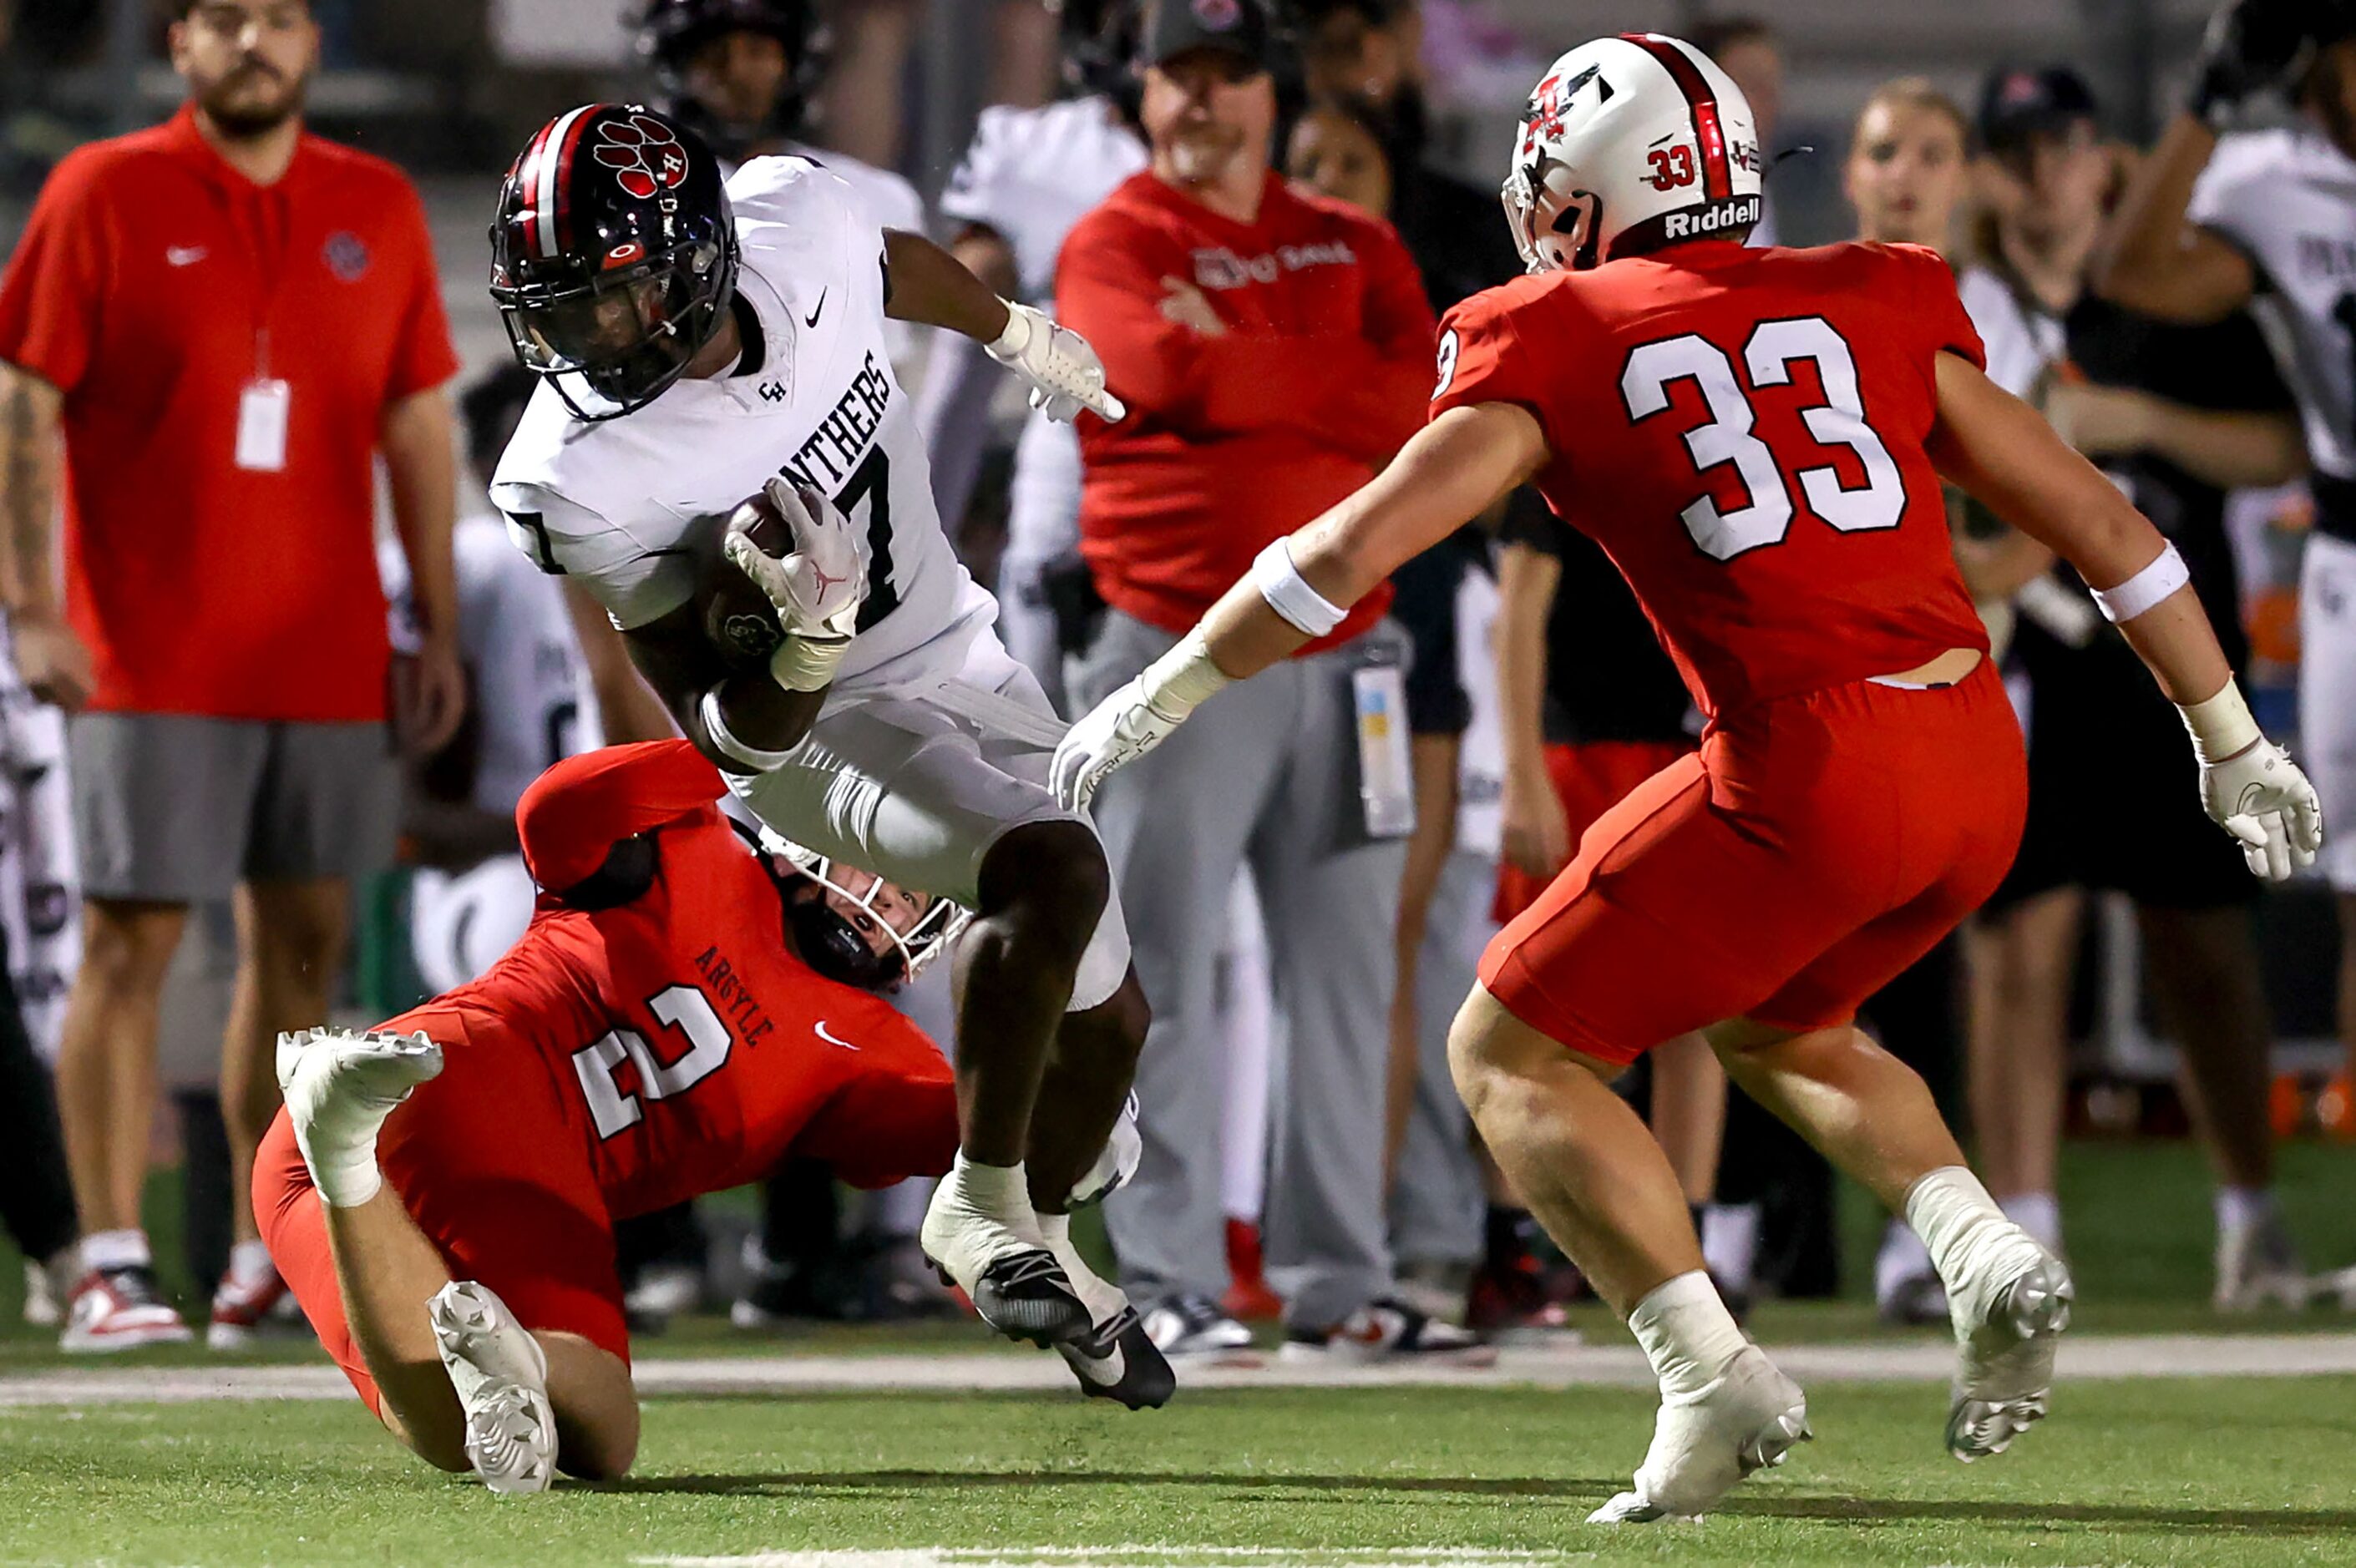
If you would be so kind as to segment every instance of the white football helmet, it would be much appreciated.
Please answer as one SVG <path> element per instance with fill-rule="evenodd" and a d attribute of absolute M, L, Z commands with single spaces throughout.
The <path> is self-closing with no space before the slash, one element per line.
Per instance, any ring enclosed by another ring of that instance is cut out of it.
<path fill-rule="evenodd" d="M 1509 226 L 1530 272 L 1590 267 L 1611 258 L 1618 242 L 1642 226 L 1644 242 L 1740 233 L 1758 220 L 1763 165 L 1753 114 L 1739 86 L 1701 51 L 1680 40 L 1651 33 L 1595 39 L 1558 58 L 1531 95 L 1503 197 Z"/>
<path fill-rule="evenodd" d="M 893 989 L 916 978 L 935 958 L 942 955 L 972 920 L 970 912 L 945 898 L 909 893 L 876 877 L 837 863 L 830 858 L 787 838 L 764 824 L 758 834 L 761 849 L 789 863 L 802 877 L 841 898 L 867 916 L 888 939 L 892 952 L 884 955 L 873 955 L 868 936 L 850 924 L 838 910 L 819 903 L 790 909 L 805 961 L 827 976 L 871 989 Z M 926 900 L 921 917 L 905 932 L 898 931 L 877 901 L 886 891 Z"/>

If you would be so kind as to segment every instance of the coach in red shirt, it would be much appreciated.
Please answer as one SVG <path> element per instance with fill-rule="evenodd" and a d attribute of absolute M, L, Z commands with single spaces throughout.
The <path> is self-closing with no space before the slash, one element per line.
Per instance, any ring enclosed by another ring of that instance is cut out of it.
<path fill-rule="evenodd" d="M 450 538 L 455 496 L 451 421 L 441 387 L 455 369 L 420 200 L 391 165 L 305 133 L 299 115 L 319 37 L 305 0 L 182 0 L 170 49 L 193 101 L 164 126 L 77 150 L 53 174 L 0 282 L 0 575 L 16 657 L 35 692 L 67 708 L 76 837 L 86 900 L 86 955 L 69 1000 L 58 1080 L 87 1268 L 65 1331 L 67 1349 L 102 1349 L 188 1337 L 155 1286 L 139 1209 L 154 1100 L 157 995 L 191 903 L 236 894 L 241 962 L 221 1069 L 241 1239 L 213 1306 L 213 1342 L 239 1341 L 281 1292 L 245 1200 L 253 1149 L 275 1107 L 274 1035 L 324 1019 L 345 944 L 348 878 L 389 863 L 398 814 L 398 770 L 388 741 L 386 615 L 371 544 L 373 461 L 381 453 L 428 633 L 406 719 L 421 747 L 447 739 L 463 706 Z M 62 611 L 50 551 L 61 444 L 65 533 Z"/>
<path fill-rule="evenodd" d="M 1302 657 L 1207 709 L 1168 744 L 1109 780 L 1096 805 L 1155 1018 L 1138 1077 L 1147 1139 L 1144 1167 L 1107 1211 L 1129 1293 L 1149 1307 L 1148 1332 L 1174 1355 L 1231 1349 L 1246 1336 L 1215 1305 L 1226 1286 L 1219 1140 L 1226 1045 L 1213 1008 L 1231 882 L 1248 860 L 1266 914 L 1287 1052 L 1273 1104 L 1266 1234 L 1270 1275 L 1286 1292 L 1290 1339 L 1305 1352 L 1346 1340 L 1354 1356 L 1380 1356 L 1462 1348 L 1463 1337 L 1394 1301 L 1383 1211 L 1386 1040 L 1405 833 L 1411 818 L 1399 669 L 1405 638 L 1381 617 L 1388 592 L 1371 596 Z M 1082 706 L 1097 701 L 1172 645 L 1265 548 L 1362 485 L 1422 422 L 1434 327 L 1417 271 L 1388 226 L 1342 204 L 1291 190 L 1269 167 L 1275 108 L 1269 18 L 1258 0 L 1161 0 L 1145 29 L 1141 114 L 1151 162 L 1073 229 L 1057 264 L 1058 314 L 1097 347 L 1130 415 L 1116 426 L 1083 420 L 1082 547 L 1108 612 L 1073 682 Z"/>

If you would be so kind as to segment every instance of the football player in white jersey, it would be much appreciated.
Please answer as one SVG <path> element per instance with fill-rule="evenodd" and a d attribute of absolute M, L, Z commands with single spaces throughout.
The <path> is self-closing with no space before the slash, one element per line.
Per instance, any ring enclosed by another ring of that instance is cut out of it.
<path fill-rule="evenodd" d="M 2301 411 L 2316 506 L 2301 581 L 2300 730 L 2304 754 L 2329 822 L 2356 820 L 2356 0 L 2235 0 L 2218 13 L 2208 33 L 2191 101 L 2140 169 L 2112 223 L 2097 269 L 2096 287 L 2121 304 L 2169 320 L 2213 321 L 2247 304 L 2258 316 Z M 2342 1040 L 2356 1061 L 2356 837 L 2328 841 L 2320 863 L 2339 898 L 2342 946 L 2339 1014 Z M 2261 131 L 2231 130 L 2246 101 L 2286 92 L 2300 110 L 2295 126 Z"/>
<path fill-rule="evenodd" d="M 1056 261 L 1072 225 L 1148 161 L 1135 117 L 1139 81 L 1130 66 L 1138 9 L 1135 0 L 1065 0 L 1059 11 L 1067 76 L 1082 91 L 1036 109 L 1002 105 L 982 109 L 971 143 L 938 200 L 941 213 L 955 223 L 949 248 L 976 274 L 1008 296 L 1043 304 L 1052 302 Z M 1044 577 L 1059 560 L 1076 564 L 1082 462 L 1077 436 L 1069 425 L 1033 413 L 1023 425 L 1015 452 L 1006 541 L 999 574 L 1000 633 L 1009 649 L 1060 701 L 1062 654 Z M 979 351 L 951 343 L 918 400 L 920 422 L 933 464 L 936 498 L 943 516 L 954 521 L 964 512 L 989 435 L 988 405 L 998 383 Z"/>
<path fill-rule="evenodd" d="M 514 813 L 528 785 L 554 763 L 602 743 L 595 705 L 559 580 L 539 571 L 509 544 L 504 523 L 483 501 L 463 514 L 453 536 L 462 611 L 461 650 L 473 699 L 458 738 L 412 774 L 403 827 L 420 866 L 410 885 L 412 953 L 425 987 L 438 995 L 473 979 L 509 948 L 530 923 L 538 893 L 518 845 Z M 470 471 L 484 491 L 538 379 L 510 364 L 476 381 L 461 397 Z M 378 552 L 398 649 L 415 638 L 406 565 L 396 548 Z"/>
<path fill-rule="evenodd" d="M 648 681 L 756 816 L 799 846 L 974 911 L 958 955 L 960 1156 L 935 1194 L 920 1237 L 926 1252 L 1001 1332 L 1060 1348 L 1087 1379 L 1142 1342 L 1124 1297 L 1089 1275 L 1069 1245 L 1066 1198 L 1107 1145 L 1126 1097 L 1147 1016 L 1103 851 L 1088 821 L 1044 788 L 1046 761 L 1062 731 L 1033 679 L 996 642 L 993 603 L 957 562 L 934 510 L 925 454 L 883 344 L 886 315 L 974 336 L 1058 416 L 1121 414 L 1087 344 L 1026 306 L 1007 304 L 929 240 L 866 220 L 840 180 L 806 158 L 755 158 L 723 187 L 716 159 L 692 133 L 642 107 L 594 105 L 562 114 L 536 135 L 506 179 L 493 229 L 493 292 L 519 360 L 545 378 L 500 465 L 493 492 L 517 543 L 546 571 L 570 574 L 605 605 Z M 724 656 L 710 628 L 733 572 L 700 573 L 697 556 L 733 511 L 725 549 L 776 612 L 765 635 Z M 760 544 L 763 526 L 790 533 L 791 553 Z"/>

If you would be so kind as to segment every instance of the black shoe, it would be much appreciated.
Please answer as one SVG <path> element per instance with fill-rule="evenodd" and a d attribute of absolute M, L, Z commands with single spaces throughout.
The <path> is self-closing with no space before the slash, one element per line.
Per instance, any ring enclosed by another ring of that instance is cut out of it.
<path fill-rule="evenodd" d="M 1056 1347 L 1075 1371 L 1087 1396 L 1116 1400 L 1130 1410 L 1162 1407 L 1174 1392 L 1176 1382 L 1171 1365 L 1146 1331 L 1143 1321 L 1133 1307 L 1127 1307 L 1083 1338 L 1064 1342 Z"/>
<path fill-rule="evenodd" d="M 1087 1336 L 1095 1328 L 1088 1313 L 1052 1253 L 1043 1247 L 1026 1249 L 1000 1257 L 984 1270 L 972 1291 L 972 1306 L 984 1321 L 1005 1337 L 1047 1348 Z M 939 1270 L 945 1283 L 953 1283 L 945 1270 Z"/>

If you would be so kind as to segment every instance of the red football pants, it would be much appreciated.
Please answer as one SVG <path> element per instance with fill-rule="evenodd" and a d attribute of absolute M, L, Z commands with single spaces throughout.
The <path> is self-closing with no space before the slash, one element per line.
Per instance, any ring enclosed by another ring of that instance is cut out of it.
<path fill-rule="evenodd" d="M 1480 981 L 1514 1016 L 1565 1045 L 1607 1061 L 1626 1063 L 1664 1040 L 1732 1018 L 1800 1030 L 1847 1022 L 1862 1000 L 1915 961 L 1993 891 L 2013 859 L 2026 810 L 2026 771 L 2019 729 L 1993 667 L 1986 662 L 1954 688 L 1911 691 L 1862 681 L 1720 715 L 1698 750 L 1645 782 L 1587 831 L 1573 863 L 1489 944 Z"/>

